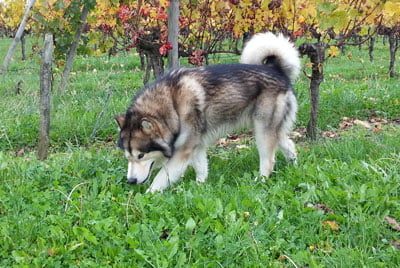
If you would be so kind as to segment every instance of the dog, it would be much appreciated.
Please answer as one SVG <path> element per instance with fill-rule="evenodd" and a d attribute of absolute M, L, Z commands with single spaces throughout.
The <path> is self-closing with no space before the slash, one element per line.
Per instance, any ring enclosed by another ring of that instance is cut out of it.
<path fill-rule="evenodd" d="M 171 71 L 151 84 L 146 86 L 134 96 L 133 102 L 124 114 L 115 117 L 120 130 L 118 145 L 125 153 L 128 163 L 127 181 L 132 184 L 140 184 L 146 182 L 153 168 L 157 165 L 161 168 L 146 192 L 162 191 L 179 180 L 189 165 L 193 166 L 196 174 L 196 181 L 202 183 L 206 181 L 208 174 L 208 163 L 206 149 L 220 137 L 238 128 L 253 127 L 259 158 L 259 175 L 267 178 L 273 170 L 277 148 L 280 148 L 288 160 L 296 161 L 295 145 L 288 135 L 295 121 L 297 109 L 297 103 L 292 85 L 300 72 L 300 62 L 298 50 L 286 37 L 268 32 L 254 35 L 245 45 L 239 63 L 235 64 L 225 64 L 194 68 L 180 68 Z"/>

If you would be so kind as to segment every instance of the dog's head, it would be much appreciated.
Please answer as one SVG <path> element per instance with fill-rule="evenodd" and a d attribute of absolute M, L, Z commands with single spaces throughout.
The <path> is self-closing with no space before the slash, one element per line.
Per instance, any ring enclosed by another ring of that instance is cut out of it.
<path fill-rule="evenodd" d="M 128 183 L 135 184 L 143 183 L 148 179 L 152 167 L 155 162 L 159 162 L 171 157 L 173 152 L 173 136 L 161 122 L 155 118 L 150 116 L 141 115 L 137 113 L 129 111 L 125 114 L 114 117 L 120 129 L 120 133 L 118 143 L 118 147 L 123 150 L 128 161 L 128 170 L 127 177 Z"/>

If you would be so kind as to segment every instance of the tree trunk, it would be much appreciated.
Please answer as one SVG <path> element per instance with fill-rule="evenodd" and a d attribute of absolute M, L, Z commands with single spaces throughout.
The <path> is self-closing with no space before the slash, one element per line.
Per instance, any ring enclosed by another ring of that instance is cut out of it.
<path fill-rule="evenodd" d="M 153 71 L 154 77 L 157 78 L 158 78 L 163 75 L 164 71 L 164 63 L 161 55 L 153 53 L 151 53 L 150 56 L 151 64 Z"/>
<path fill-rule="evenodd" d="M 51 97 L 50 97 L 52 85 L 52 70 L 53 48 L 53 38 L 52 34 L 46 34 L 45 39 L 44 49 L 42 57 L 42 63 L 40 75 L 40 128 L 38 150 L 38 158 L 42 160 L 46 159 L 48 154 L 49 141 L 50 119 L 50 103 Z"/>
<path fill-rule="evenodd" d="M 168 16 L 168 42 L 172 45 L 172 49 L 169 51 L 168 56 L 168 65 L 169 69 L 174 69 L 179 67 L 178 48 L 179 23 L 179 0 L 171 0 L 170 3 L 169 11 Z"/>
<path fill-rule="evenodd" d="M 68 84 L 68 81 L 70 73 L 71 72 L 74 58 L 75 57 L 82 33 L 84 29 L 89 11 L 89 7 L 87 5 L 83 5 L 82 13 L 80 19 L 80 23 L 81 23 L 77 30 L 75 34 L 74 40 L 68 52 L 65 67 L 63 71 L 60 87 L 60 92 L 64 92 Z"/>
<path fill-rule="evenodd" d="M 9 64 L 15 51 L 17 45 L 19 41 L 20 41 L 24 31 L 26 23 L 27 22 L 30 11 L 34 4 L 36 0 L 30 0 L 26 7 L 26 8 L 25 12 L 18 29 L 14 38 L 11 45 L 10 46 L 6 56 L 3 62 L 3 65 L 1 71 L 0 69 L 0 73 L 4 73 L 7 71 L 8 67 Z"/>
<path fill-rule="evenodd" d="M 146 61 L 144 53 L 140 52 L 137 53 L 139 53 L 140 61 L 140 68 L 143 72 L 146 68 Z"/>
<path fill-rule="evenodd" d="M 26 59 L 26 51 L 25 47 L 26 49 L 25 43 L 26 45 L 25 33 L 23 33 L 21 37 L 21 47 L 22 61 L 25 61 Z"/>
<path fill-rule="evenodd" d="M 145 71 L 143 79 L 143 83 L 146 85 L 149 81 L 150 77 L 151 67 L 150 58 L 146 52 L 143 57 L 143 61 L 145 62 L 144 67 L 145 65 Z"/>
<path fill-rule="evenodd" d="M 375 39 L 376 39 L 375 36 L 371 36 L 371 37 L 369 41 L 369 54 L 370 62 L 373 62 L 374 61 L 374 57 L 373 52 L 374 51 Z"/>
<path fill-rule="evenodd" d="M 390 77 L 394 77 L 395 75 L 395 63 L 397 47 L 397 39 L 394 33 L 390 33 L 388 38 L 389 38 L 390 59 L 389 72 Z"/>
<path fill-rule="evenodd" d="M 21 94 L 22 90 L 22 86 L 23 82 L 22 80 L 19 80 L 16 85 L 15 90 L 15 94 L 17 95 Z"/>
<path fill-rule="evenodd" d="M 305 44 L 301 45 L 299 49 L 300 53 L 308 56 L 312 64 L 312 74 L 310 78 L 310 100 L 311 104 L 310 113 L 310 118 L 307 127 L 307 136 L 314 141 L 317 137 L 317 124 L 319 105 L 319 87 L 322 82 L 324 77 L 323 72 L 323 66 L 325 58 L 325 47 L 323 43 L 317 43 L 315 44 Z"/>
<path fill-rule="evenodd" d="M 339 47 L 342 55 L 345 55 L 346 50 L 346 46 L 343 44 L 342 43 Z"/>

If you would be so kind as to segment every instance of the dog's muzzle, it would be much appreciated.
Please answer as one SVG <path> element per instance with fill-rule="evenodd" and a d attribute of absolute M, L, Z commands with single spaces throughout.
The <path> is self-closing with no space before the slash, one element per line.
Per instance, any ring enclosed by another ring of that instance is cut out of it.
<path fill-rule="evenodd" d="M 127 180 L 128 184 L 132 184 L 133 185 L 137 184 L 137 179 L 135 178 L 131 178 Z"/>
<path fill-rule="evenodd" d="M 146 182 L 150 176 L 151 170 L 154 162 L 152 160 L 150 161 L 139 162 L 130 161 L 128 165 L 128 169 L 127 180 L 128 183 L 133 185 L 137 184 L 141 184 Z"/>

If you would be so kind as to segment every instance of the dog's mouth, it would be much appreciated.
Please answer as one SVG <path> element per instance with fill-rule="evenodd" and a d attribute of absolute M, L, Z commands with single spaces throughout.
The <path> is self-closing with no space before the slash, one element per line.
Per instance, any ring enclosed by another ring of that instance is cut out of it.
<path fill-rule="evenodd" d="M 138 184 L 143 184 L 147 182 L 151 176 L 152 175 L 154 162 L 152 162 L 149 168 L 149 173 L 148 175 L 142 182 L 138 183 L 138 180 L 136 179 L 128 180 L 128 183 L 134 185 Z"/>
<path fill-rule="evenodd" d="M 147 177 L 143 182 L 144 183 L 146 183 L 148 181 L 152 174 L 153 170 L 153 166 L 155 162 L 152 162 L 149 169 L 149 173 Z"/>

